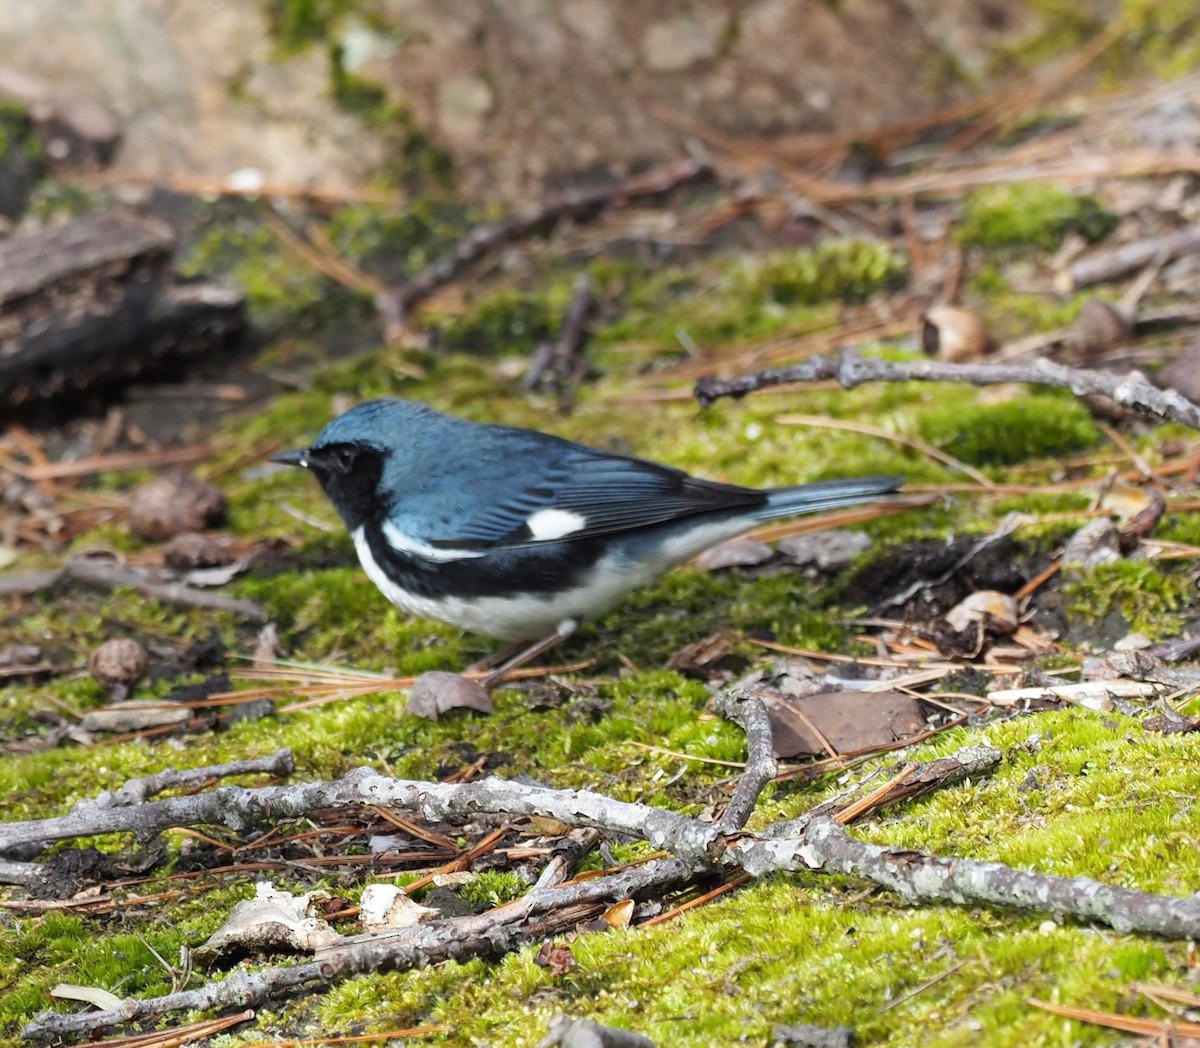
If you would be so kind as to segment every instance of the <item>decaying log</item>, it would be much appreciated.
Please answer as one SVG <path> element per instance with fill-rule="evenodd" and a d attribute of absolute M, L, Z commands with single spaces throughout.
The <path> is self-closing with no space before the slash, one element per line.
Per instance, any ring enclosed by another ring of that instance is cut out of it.
<path fill-rule="evenodd" d="M 244 328 L 243 296 L 235 287 L 215 282 L 180 283 L 172 272 L 171 259 L 176 240 L 171 229 L 161 222 L 122 210 L 87 215 L 64 225 L 0 241 L 0 405 L 16 406 L 62 393 L 117 382 L 154 367 L 220 347 Z"/>

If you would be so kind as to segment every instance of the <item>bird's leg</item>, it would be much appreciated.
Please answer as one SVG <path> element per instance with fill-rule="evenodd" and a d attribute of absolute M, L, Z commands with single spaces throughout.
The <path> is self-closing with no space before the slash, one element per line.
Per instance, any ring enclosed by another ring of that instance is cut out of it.
<path fill-rule="evenodd" d="M 485 691 L 489 691 L 499 685 L 509 673 L 531 661 L 556 646 L 574 633 L 578 626 L 578 621 L 571 619 L 562 621 L 551 634 L 514 654 L 479 682 Z M 509 654 L 507 650 L 501 654 Z"/>
<path fill-rule="evenodd" d="M 499 650 L 473 662 L 463 671 L 464 675 L 485 672 L 517 655 L 528 647 L 528 643 L 524 641 L 519 641 L 505 646 Z"/>

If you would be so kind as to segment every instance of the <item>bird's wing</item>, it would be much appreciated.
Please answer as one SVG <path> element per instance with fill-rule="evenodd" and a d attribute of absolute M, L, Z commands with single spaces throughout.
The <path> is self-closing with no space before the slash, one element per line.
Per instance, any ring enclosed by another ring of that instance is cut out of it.
<path fill-rule="evenodd" d="M 468 495 L 444 506 L 437 523 L 426 520 L 422 540 L 433 548 L 445 550 L 482 550 L 537 545 L 567 539 L 574 540 L 632 529 L 706 512 L 765 504 L 766 496 L 752 489 L 695 479 L 676 469 L 643 460 L 608 454 L 563 442 L 552 456 L 544 444 L 537 455 L 512 459 L 497 467 L 486 483 L 477 485 Z M 394 524 L 402 531 L 406 525 L 402 503 Z"/>

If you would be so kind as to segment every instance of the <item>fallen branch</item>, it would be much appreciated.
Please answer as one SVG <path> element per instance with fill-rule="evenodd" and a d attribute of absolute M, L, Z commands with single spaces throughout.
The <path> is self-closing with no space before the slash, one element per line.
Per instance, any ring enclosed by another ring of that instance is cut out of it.
<path fill-rule="evenodd" d="M 21 1034 L 31 1040 L 52 1041 L 134 1021 L 153 1021 L 172 1012 L 255 1006 L 267 1000 L 304 991 L 324 991 L 346 979 L 369 972 L 410 969 L 464 956 L 497 957 L 515 948 L 535 934 L 545 937 L 579 922 L 579 906 L 592 906 L 687 884 L 696 876 L 694 868 L 678 860 L 657 860 L 606 876 L 548 888 L 535 888 L 519 899 L 479 915 L 427 922 L 404 929 L 353 937 L 319 952 L 313 962 L 248 971 L 239 970 L 218 983 L 153 998 L 123 1001 L 121 1007 L 80 1014 L 45 1013 L 26 1026 Z"/>
<path fill-rule="evenodd" d="M 522 388 L 526 391 L 546 390 L 557 394 L 560 411 L 569 411 L 575 389 L 585 376 L 587 368 L 582 352 L 588 333 L 588 323 L 597 306 L 597 300 L 590 277 L 585 273 L 577 277 L 559 334 L 553 342 L 543 342 L 537 347 L 528 372 L 522 382 Z"/>
<path fill-rule="evenodd" d="M 406 312 L 415 304 L 455 278 L 489 253 L 507 244 L 550 232 L 559 222 L 569 219 L 580 221 L 589 219 L 606 208 L 638 199 L 663 195 L 685 185 L 710 179 L 714 172 L 712 165 L 704 160 L 689 160 L 660 173 L 632 178 L 607 187 L 571 192 L 528 212 L 496 223 L 479 226 L 458 242 L 451 252 L 408 281 L 390 288 L 376 298 L 376 306 L 389 328 L 402 326 Z"/>
<path fill-rule="evenodd" d="M 65 567 L 66 575 L 76 581 L 112 589 L 123 587 L 131 588 L 144 596 L 166 603 L 206 608 L 211 610 L 228 612 L 254 623 L 265 623 L 270 618 L 262 606 L 252 601 L 229 597 L 173 581 L 158 581 L 145 571 L 97 558 L 78 557 L 67 560 Z"/>
<path fill-rule="evenodd" d="M 1073 262 L 1061 275 L 1057 284 L 1060 291 L 1068 293 L 1083 287 L 1119 278 L 1153 263 L 1164 263 L 1180 255 L 1200 252 L 1200 223 L 1168 234 L 1140 239 L 1116 247 L 1095 252 Z"/>
<path fill-rule="evenodd" d="M 1200 937 L 1200 897 L 1174 898 L 1112 887 L 1084 877 L 1068 878 L 1020 871 L 999 863 L 928 855 L 855 841 L 836 820 L 817 813 L 753 834 L 741 829 L 774 771 L 769 727 L 761 702 L 733 688 L 718 700 L 718 710 L 743 726 L 749 741 L 747 771 L 722 819 L 716 825 L 647 805 L 617 801 L 589 791 L 560 790 L 492 778 L 453 784 L 392 779 L 363 767 L 336 781 L 255 788 L 225 787 L 205 793 L 115 808 L 87 801 L 61 817 L 0 825 L 0 853 L 19 845 L 127 831 L 145 837 L 174 826 L 215 823 L 240 831 L 259 823 L 302 816 L 319 809 L 350 805 L 417 810 L 429 821 L 487 813 L 550 818 L 567 824 L 635 836 L 676 854 L 674 859 L 653 861 L 604 876 L 550 887 L 563 873 L 557 867 L 523 897 L 481 915 L 419 924 L 411 928 L 345 938 L 318 952 L 314 962 L 233 974 L 220 983 L 81 1015 L 42 1014 L 24 1029 L 25 1037 L 48 1041 L 125 1022 L 155 1020 L 169 1012 L 253 1005 L 281 994 L 324 989 L 354 975 L 430 964 L 452 957 L 497 955 L 597 916 L 602 903 L 686 885 L 723 867 L 739 867 L 752 876 L 803 870 L 856 875 L 892 890 L 906 899 L 1020 907 L 1103 922 L 1121 931 L 1141 931 L 1178 938 Z M 881 802 L 993 768 L 998 755 L 991 747 L 970 747 L 951 757 L 909 769 L 871 796 Z M 152 777 L 131 792 L 135 794 L 173 780 Z"/>
<path fill-rule="evenodd" d="M 747 736 L 748 754 L 747 763 L 728 806 L 717 822 L 716 827 L 721 833 L 727 834 L 741 829 L 749 818 L 762 791 L 778 773 L 778 765 L 773 754 L 773 734 L 766 707 L 761 698 L 741 688 L 734 687 L 721 694 L 716 701 L 716 707 L 721 714 L 741 727 Z"/>
<path fill-rule="evenodd" d="M 950 363 L 925 359 L 902 361 L 889 361 L 849 352 L 835 356 L 816 356 L 792 366 L 765 370 L 732 379 L 702 378 L 695 384 L 694 395 L 706 406 L 725 396 L 739 397 L 764 388 L 787 383 L 834 380 L 847 390 L 868 382 L 939 381 L 986 385 L 1015 382 L 1068 389 L 1079 397 L 1102 395 L 1129 409 L 1200 430 L 1200 408 L 1174 390 L 1159 390 L 1137 371 L 1122 375 L 1106 371 L 1068 367 L 1044 358 L 1029 362 L 983 363 Z"/>

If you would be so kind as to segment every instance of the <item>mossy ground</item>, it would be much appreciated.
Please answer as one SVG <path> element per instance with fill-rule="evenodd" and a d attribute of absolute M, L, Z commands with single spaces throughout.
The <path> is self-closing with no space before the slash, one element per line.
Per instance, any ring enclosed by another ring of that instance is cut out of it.
<path fill-rule="evenodd" d="M 1090 1007 L 1145 1011 L 1129 987 L 1134 980 L 1185 982 L 1187 946 L 1020 914 L 949 906 L 909 906 L 847 878 L 773 877 L 661 927 L 581 936 L 571 943 L 576 966 L 562 975 L 534 963 L 534 947 L 503 958 L 358 979 L 260 1017 L 257 1030 L 217 1039 L 228 1047 L 264 1036 L 312 1036 L 444 1022 L 451 1030 L 428 1044 L 534 1045 L 558 1010 L 642 1030 L 663 1045 L 765 1044 L 775 1023 L 850 1024 L 866 1043 L 1038 1045 L 1113 1043 L 1113 1035 L 1051 1017 L 1027 1005 L 1030 996 Z M 786 411 L 860 419 L 927 441 L 998 478 L 1045 484 L 1067 457 L 1096 451 L 1103 438 L 1088 412 L 1066 394 L 1033 391 L 996 403 L 975 389 L 909 384 L 759 396 L 702 410 L 690 401 L 648 402 L 633 396 L 681 354 L 680 331 L 712 350 L 831 318 L 831 298 L 885 293 L 905 264 L 890 248 L 845 244 L 748 260 L 707 259 L 665 270 L 630 260 L 590 262 L 603 314 L 590 351 L 601 376 L 583 387 L 570 416 L 518 391 L 514 363 L 556 325 L 576 273 L 550 269 L 479 290 L 461 311 L 424 317 L 436 338 L 428 351 L 363 351 L 317 370 L 303 391 L 288 393 L 220 429 L 214 469 L 271 439 L 303 445 L 346 400 L 400 394 L 478 419 L 527 425 L 670 463 L 713 478 L 766 486 L 857 473 L 901 473 L 916 482 L 958 482 L 962 476 L 902 446 L 865 436 L 778 423 Z M 686 566 L 579 633 L 560 655 L 596 661 L 549 704 L 533 690 L 505 689 L 490 719 L 456 715 L 435 724 L 403 715 L 400 694 L 354 699 L 178 739 L 6 755 L 0 765 L 6 819 L 43 816 L 163 766 L 195 766 L 292 747 L 301 778 L 335 777 L 361 764 L 424 779 L 462 766 L 467 752 L 490 754 L 496 771 L 697 813 L 715 797 L 728 769 L 678 759 L 634 743 L 726 761 L 745 755 L 742 734 L 706 712 L 706 687 L 661 667 L 682 646 L 719 628 L 832 651 L 853 643 L 839 579 L 814 581 L 802 574 L 710 574 Z M 1182 895 L 1200 890 L 1195 770 L 1199 737 L 1148 735 L 1134 717 L 1066 709 L 956 731 L 912 750 L 924 760 L 986 737 L 1006 753 L 999 772 L 886 813 L 854 830 L 871 840 Z M 491 642 L 398 614 L 359 572 L 347 538 L 299 523 L 283 504 L 335 524 L 310 477 L 256 465 L 222 477 L 236 534 L 294 541 L 282 563 L 255 568 L 227 591 L 262 602 L 279 625 L 288 658 L 404 674 L 460 666 L 492 650 Z M 147 910 L 97 916 L 0 914 L 0 1036 L 11 1038 L 59 982 L 84 983 L 135 996 L 166 992 L 171 980 L 149 948 L 170 961 L 215 930 L 234 901 L 253 892 L 248 875 L 186 883 L 187 896 Z M 11 601 L 0 613 L 5 640 L 36 643 L 79 666 L 100 639 L 130 634 L 153 646 L 160 666 L 184 665 L 192 645 L 218 640 L 237 653 L 251 650 L 254 632 L 229 616 L 164 608 L 124 592 L 59 591 Z M 306 341 L 298 355 L 315 357 L 333 319 L 342 327 L 370 316 L 362 303 L 311 276 L 244 216 L 196 243 L 192 268 L 229 268 L 244 279 L 260 324 Z M 1031 550 L 1059 544 L 1088 497 L 1049 491 L 1034 497 L 962 498 L 867 525 L 882 549 L 913 539 L 987 532 L 1007 512 L 1060 515 L 1021 534 Z M 1130 561 L 1071 583 L 1068 616 L 1115 608 L 1136 628 L 1168 636 L 1197 608 L 1191 569 Z M 418 268 L 467 220 L 436 208 L 414 209 L 388 227 L 360 208 L 339 213 L 332 228 L 339 247 L 360 262 L 390 252 L 397 275 Z M 50 708 L 84 710 L 107 701 L 99 685 L 81 674 L 0 690 L 9 737 L 46 731 L 35 715 Z M 792 815 L 891 764 L 884 758 L 836 778 L 779 786 L 764 795 L 755 822 Z M 513 874 L 491 872 L 464 892 L 474 904 L 496 904 L 521 889 Z M 138 553 L 143 547 L 120 525 L 76 540 Z M 1042 231 L 1064 229 L 1058 198 L 1035 230 L 1022 227 L 1029 251 L 1046 251 Z M 157 696 L 204 673 L 166 669 L 137 695 Z M 974 241 L 997 273 L 1006 261 L 993 232 Z M 296 344 L 277 342 L 261 358 L 264 371 L 296 356 Z M 1164 526 L 1176 541 L 1197 541 L 1195 522 L 1183 515 Z M 311 877 L 271 874 L 280 887 L 311 887 Z M 732 659 L 748 668 L 762 658 L 748 643 Z M 353 897 L 359 888 L 331 874 L 323 883 Z M 110 852 L 137 848 L 127 839 L 90 842 Z M 170 834 L 167 854 L 175 863 L 187 838 Z M 645 853 L 637 845 L 615 848 L 621 859 Z M 1134 439 L 1153 458 L 1155 434 Z"/>

